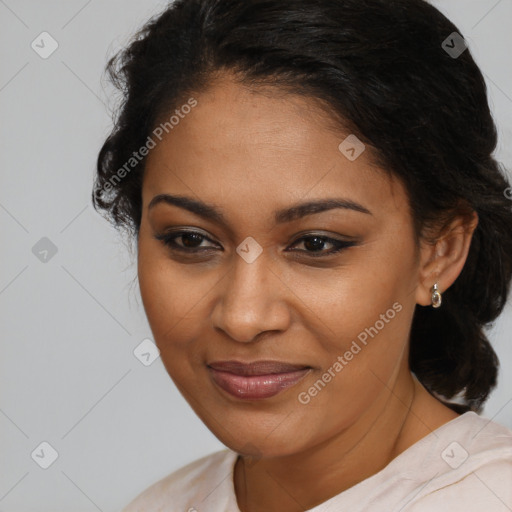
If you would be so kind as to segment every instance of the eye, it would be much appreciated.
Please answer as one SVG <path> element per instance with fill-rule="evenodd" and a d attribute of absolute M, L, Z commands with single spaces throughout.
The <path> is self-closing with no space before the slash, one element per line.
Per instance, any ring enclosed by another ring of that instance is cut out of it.
<path fill-rule="evenodd" d="M 156 235 L 155 238 L 173 250 L 191 254 L 209 252 L 219 246 L 206 236 L 199 232 L 195 231 L 178 231 Z M 338 253 L 345 249 L 357 245 L 355 241 L 340 240 L 317 234 L 311 234 L 298 239 L 289 247 L 293 247 L 302 244 L 305 249 L 287 249 L 287 251 L 292 252 L 304 253 L 308 256 L 315 257 L 323 257 Z M 326 244 L 334 247 L 327 251 L 323 250 Z M 200 247 L 205 241 L 214 245 Z"/>
<path fill-rule="evenodd" d="M 323 257 L 338 253 L 347 248 L 355 246 L 356 242 L 352 241 L 340 240 L 325 236 L 314 234 L 299 238 L 292 246 L 302 243 L 306 250 L 294 250 L 290 252 L 297 252 L 306 253 L 307 256 L 316 257 Z M 322 251 L 322 250 L 326 244 L 333 246 L 333 249 L 326 251 Z"/>
<path fill-rule="evenodd" d="M 161 241 L 173 250 L 191 253 L 195 253 L 209 251 L 212 247 L 205 247 L 201 248 L 200 246 L 203 241 L 208 240 L 213 243 L 207 236 L 195 231 L 178 231 L 173 233 L 167 233 L 159 235 L 155 235 L 156 239 Z M 181 244 L 175 241 L 181 239 Z"/>

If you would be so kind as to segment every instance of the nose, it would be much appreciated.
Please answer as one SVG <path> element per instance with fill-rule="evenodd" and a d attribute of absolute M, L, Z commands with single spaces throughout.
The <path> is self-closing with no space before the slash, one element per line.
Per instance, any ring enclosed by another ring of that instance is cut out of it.
<path fill-rule="evenodd" d="M 214 328 L 222 330 L 231 338 L 236 341 L 245 343 L 255 341 L 263 332 L 272 331 L 284 331 L 289 327 L 290 315 L 286 299 L 286 294 L 291 292 L 282 279 L 270 266 L 265 255 L 261 254 L 254 262 L 249 263 L 237 255 L 231 269 L 217 286 L 218 294 L 211 317 Z"/>

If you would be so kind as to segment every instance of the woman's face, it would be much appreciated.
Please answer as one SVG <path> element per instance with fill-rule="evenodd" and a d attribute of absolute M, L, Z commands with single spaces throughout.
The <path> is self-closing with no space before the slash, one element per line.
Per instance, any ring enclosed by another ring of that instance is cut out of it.
<path fill-rule="evenodd" d="M 143 187 L 143 212 L 139 237 L 138 274 L 144 306 L 165 367 L 193 409 L 219 439 L 234 450 L 277 456 L 297 453 L 340 434 L 376 406 L 383 391 L 407 371 L 407 345 L 418 285 L 418 259 L 405 190 L 400 183 L 369 165 L 369 148 L 362 152 L 350 140 L 338 148 L 350 133 L 335 133 L 326 122 L 326 116 L 311 99 L 251 91 L 225 78 L 195 98 L 198 104 L 176 124 L 148 154 Z M 305 204 L 337 200 L 339 206 L 302 208 Z M 186 197 L 193 210 L 176 204 L 170 196 Z"/>

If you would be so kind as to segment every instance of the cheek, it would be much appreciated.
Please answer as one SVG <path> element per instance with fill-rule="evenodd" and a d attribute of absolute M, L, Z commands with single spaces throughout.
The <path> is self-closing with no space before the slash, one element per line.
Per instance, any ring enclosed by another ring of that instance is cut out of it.
<path fill-rule="evenodd" d="M 207 321 L 207 309 L 210 295 L 221 276 L 205 269 L 200 271 L 192 265 L 180 265 L 172 261 L 165 251 L 150 240 L 141 239 L 139 243 L 138 270 L 139 287 L 147 318 L 157 345 L 160 350 L 162 359 L 166 367 L 175 366 L 174 373 L 186 359 L 199 359 L 198 348 L 193 342 Z"/>
<path fill-rule="evenodd" d="M 186 337 L 183 332 L 186 328 L 187 324 L 184 319 L 191 308 L 184 299 L 189 294 L 184 294 L 182 290 L 187 289 L 186 284 L 180 277 L 173 272 L 169 272 L 168 266 L 160 262 L 142 249 L 139 253 L 139 285 L 145 311 L 155 342 L 159 349 L 162 362 L 167 372 L 181 392 L 185 394 L 190 386 L 183 387 L 182 383 L 189 381 L 193 372 L 188 361 L 187 345 L 185 341 Z"/>
<path fill-rule="evenodd" d="M 347 264 L 329 271 L 312 273 L 302 271 L 294 273 L 289 272 L 284 280 L 298 300 L 294 304 L 301 313 L 301 320 L 321 344 L 324 352 L 332 358 L 334 354 L 342 354 L 349 349 L 352 341 L 358 339 L 363 343 L 375 337 L 375 339 L 389 338 L 389 343 L 401 343 L 408 338 L 409 316 L 413 314 L 410 309 L 414 296 L 411 292 L 411 283 L 414 277 L 413 253 L 406 247 L 401 247 L 396 250 L 379 242 L 358 248 L 357 257 L 347 258 Z M 387 357 L 385 352 L 378 357 Z"/>
<path fill-rule="evenodd" d="M 140 291 L 147 318 L 160 350 L 162 350 L 161 343 L 164 333 L 172 334 L 173 326 L 186 314 L 187 305 L 183 299 L 191 295 L 182 293 L 184 289 L 188 289 L 182 274 L 173 270 L 169 258 L 162 257 L 164 251 L 142 235 L 139 241 L 138 266 L 138 278 Z"/>
<path fill-rule="evenodd" d="M 309 423 L 319 425 L 317 435 L 327 436 L 333 435 L 341 429 L 347 428 L 355 422 L 392 388 L 394 379 L 407 360 L 407 345 L 409 322 L 411 311 L 396 304 L 395 309 L 382 309 L 388 323 L 373 315 L 369 321 L 354 320 L 354 325 L 361 322 L 351 333 L 347 331 L 344 323 L 340 321 L 337 339 L 333 339 L 324 358 L 325 364 L 310 381 L 297 389 L 296 398 L 303 424 Z"/>
<path fill-rule="evenodd" d="M 381 246 L 379 252 L 380 257 L 374 257 L 376 247 L 368 248 L 366 255 L 362 255 L 358 262 L 339 275 L 336 279 L 326 280 L 321 288 L 309 282 L 309 300 L 315 300 L 315 319 L 308 324 L 315 327 L 314 337 L 319 343 L 319 351 L 322 355 L 322 369 L 310 384 L 319 383 L 313 387 L 302 387 L 299 391 L 306 393 L 301 403 L 309 400 L 317 408 L 328 410 L 333 404 L 345 411 L 343 420 L 349 422 L 364 410 L 383 390 L 399 369 L 401 364 L 407 363 L 409 334 L 415 303 L 410 292 L 410 284 L 414 275 L 413 251 L 406 247 L 395 250 Z M 329 381 L 325 386 L 318 379 Z"/>

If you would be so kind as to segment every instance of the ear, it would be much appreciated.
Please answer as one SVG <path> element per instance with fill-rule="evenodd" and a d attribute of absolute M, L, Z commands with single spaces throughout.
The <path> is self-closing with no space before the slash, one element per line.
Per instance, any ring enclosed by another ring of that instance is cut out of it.
<path fill-rule="evenodd" d="M 435 243 L 422 241 L 420 251 L 420 262 L 418 284 L 416 290 L 416 303 L 425 306 L 431 305 L 431 288 L 436 282 L 441 294 L 453 284 L 461 272 L 467 259 L 473 234 L 478 224 L 478 214 L 473 210 L 469 215 L 458 216 L 435 236 Z"/>

